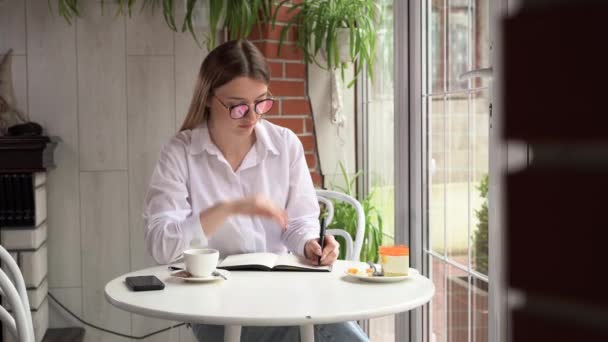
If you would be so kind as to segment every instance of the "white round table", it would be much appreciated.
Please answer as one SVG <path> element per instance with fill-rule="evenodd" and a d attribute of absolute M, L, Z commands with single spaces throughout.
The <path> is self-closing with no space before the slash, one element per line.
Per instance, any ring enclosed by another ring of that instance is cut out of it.
<path fill-rule="evenodd" d="M 144 269 L 123 275 L 109 282 L 105 288 L 105 296 L 110 303 L 121 309 L 142 315 L 181 322 L 226 325 L 224 341 L 240 341 L 241 326 L 300 326 L 301 341 L 314 341 L 314 324 L 324 324 L 365 319 L 408 311 L 429 302 L 435 291 L 433 282 L 416 272 L 404 281 L 392 283 L 368 283 L 345 276 L 346 269 L 355 266 L 366 268 L 366 264 L 344 261 L 336 261 L 331 272 L 291 272 L 231 271 L 227 281 L 223 280 L 206 283 L 186 282 L 171 276 L 166 265 Z M 166 285 L 164 290 L 140 292 L 129 291 L 124 278 L 138 275 L 155 275 Z"/>

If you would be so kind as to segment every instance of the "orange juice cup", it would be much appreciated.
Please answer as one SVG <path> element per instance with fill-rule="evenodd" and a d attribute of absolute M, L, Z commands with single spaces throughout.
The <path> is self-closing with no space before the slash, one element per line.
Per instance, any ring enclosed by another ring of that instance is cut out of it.
<path fill-rule="evenodd" d="M 396 246 L 380 246 L 379 251 L 380 259 L 383 271 L 385 276 L 401 276 L 408 275 L 409 267 L 409 247 L 402 245 L 398 245 Z"/>

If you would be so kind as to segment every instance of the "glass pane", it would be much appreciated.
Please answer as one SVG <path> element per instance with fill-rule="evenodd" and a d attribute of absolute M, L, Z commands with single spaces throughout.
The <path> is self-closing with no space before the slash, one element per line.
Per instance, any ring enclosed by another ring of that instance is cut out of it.
<path fill-rule="evenodd" d="M 435 93 L 439 93 L 444 91 L 445 69 L 445 63 L 446 55 L 445 51 L 446 33 L 445 25 L 446 17 L 446 0 L 428 0 L 429 8 L 427 20 L 428 25 L 427 29 L 428 39 L 427 44 L 429 51 L 427 55 L 429 59 L 427 62 L 427 75 L 429 88 L 426 92 Z"/>
<path fill-rule="evenodd" d="M 382 244 L 391 244 L 394 237 L 394 159 L 386 156 L 392 156 L 394 152 L 393 131 L 393 103 L 392 98 L 374 102 L 369 104 L 370 113 L 373 113 L 373 118 L 368 119 L 368 136 L 370 143 L 368 148 L 369 172 L 369 177 L 372 203 L 378 210 L 382 216 L 383 224 L 383 232 L 385 237 Z"/>
<path fill-rule="evenodd" d="M 429 201 L 428 205 L 429 225 L 429 243 L 432 250 L 442 255 L 445 253 L 445 208 L 446 170 L 446 146 L 445 105 L 444 96 L 439 97 L 431 97 L 427 99 L 429 116 L 428 119 L 428 146 L 430 159 L 429 164 L 428 176 L 429 182 Z"/>
<path fill-rule="evenodd" d="M 430 278 L 433 282 L 435 287 L 435 294 L 432 299 L 430 305 L 429 322 L 430 342 L 443 342 L 447 341 L 446 317 L 446 297 L 445 274 L 446 268 L 445 263 L 438 259 L 431 256 L 430 259 Z"/>
<path fill-rule="evenodd" d="M 488 204 L 487 199 L 489 167 L 489 102 L 487 90 L 470 94 L 472 116 L 471 117 L 471 141 L 470 152 L 471 158 L 470 162 L 471 178 L 470 188 L 471 198 L 471 236 L 472 268 L 483 274 L 488 274 Z"/>
<path fill-rule="evenodd" d="M 369 95 L 367 106 L 369 115 L 367 122 L 368 126 L 368 163 L 370 188 L 373 195 L 371 202 L 378 210 L 382 216 L 383 226 L 383 232 L 382 245 L 393 245 L 395 231 L 394 216 L 394 158 L 392 158 L 394 151 L 394 114 L 393 91 L 394 78 L 393 47 L 393 0 L 382 0 L 381 4 L 383 9 L 384 19 L 378 29 L 376 57 L 374 67 L 374 82 L 368 83 Z M 385 342 L 395 342 L 395 316 L 392 315 L 369 320 L 369 333 L 372 341 Z"/>
<path fill-rule="evenodd" d="M 472 0 L 472 34 L 471 38 L 472 50 L 472 69 L 478 69 L 490 67 L 490 48 L 489 15 L 489 1 L 479 0 Z M 489 86 L 489 79 L 485 78 L 474 78 L 472 80 L 471 87 L 476 88 Z"/>
<path fill-rule="evenodd" d="M 448 0 L 449 7 L 448 11 L 447 56 L 447 66 L 448 90 L 467 89 L 468 85 L 468 81 L 459 79 L 460 75 L 470 70 L 470 31 L 470 11 L 469 4 L 470 0 Z"/>
<path fill-rule="evenodd" d="M 488 316 L 487 283 L 476 279 L 467 270 L 473 269 L 487 275 L 488 238 L 486 185 L 489 168 L 489 92 L 482 89 L 489 88 L 489 80 L 477 77 L 469 79 L 461 78 L 462 74 L 472 70 L 490 67 L 489 22 L 489 0 L 426 0 L 424 4 L 423 57 L 426 64 L 422 82 L 427 128 L 426 137 L 428 144 L 426 155 L 428 166 L 428 207 L 427 248 L 449 259 L 450 264 L 430 254 L 430 276 L 436 287 L 436 295 L 431 303 L 428 325 L 431 341 L 456 342 L 487 341 Z M 463 266 L 454 267 L 452 262 Z M 470 93 L 473 88 L 480 91 Z"/>
<path fill-rule="evenodd" d="M 374 82 L 368 82 L 369 95 L 367 105 L 367 112 L 369 116 L 367 121 L 368 139 L 368 153 L 369 187 L 371 191 L 371 202 L 377 209 L 382 218 L 383 230 L 383 245 L 394 244 L 394 157 L 394 135 L 393 68 L 393 0 L 383 0 L 382 3 L 384 15 L 384 19 L 378 30 L 376 61 L 374 65 Z"/>
<path fill-rule="evenodd" d="M 469 127 L 469 103 L 467 95 L 457 95 L 447 98 L 446 133 L 446 203 L 446 238 L 447 252 L 449 257 L 467 267 L 468 261 L 470 211 L 469 200 L 469 138 L 470 134 Z"/>
<path fill-rule="evenodd" d="M 374 100 L 388 96 L 392 99 L 393 95 L 394 71 L 393 55 L 394 47 L 393 10 L 393 0 L 381 0 L 383 20 L 377 28 L 376 43 L 376 52 L 375 61 L 373 69 L 374 82 L 369 81 L 370 93 L 370 98 Z"/>
<path fill-rule="evenodd" d="M 480 279 L 473 278 L 471 282 L 472 316 L 472 342 L 488 342 L 488 315 L 489 311 L 488 304 L 488 283 Z"/>
<path fill-rule="evenodd" d="M 452 342 L 468 342 L 469 334 L 469 277 L 466 272 L 454 267 L 450 265 L 446 265 L 447 271 L 446 277 L 447 313 L 447 341 Z"/>

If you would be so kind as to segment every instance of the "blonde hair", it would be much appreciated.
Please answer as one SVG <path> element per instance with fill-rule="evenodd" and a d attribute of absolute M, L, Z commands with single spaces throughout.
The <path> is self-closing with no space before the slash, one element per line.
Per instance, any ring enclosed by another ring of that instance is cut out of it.
<path fill-rule="evenodd" d="M 201 65 L 190 106 L 187 115 L 179 131 L 195 128 L 209 117 L 209 109 L 207 105 L 207 101 L 213 93 L 215 89 L 229 82 L 235 78 L 244 76 L 265 82 L 267 85 L 270 81 L 270 76 L 266 59 L 256 46 L 247 40 L 231 40 L 220 45 L 211 51 L 204 60 Z"/>

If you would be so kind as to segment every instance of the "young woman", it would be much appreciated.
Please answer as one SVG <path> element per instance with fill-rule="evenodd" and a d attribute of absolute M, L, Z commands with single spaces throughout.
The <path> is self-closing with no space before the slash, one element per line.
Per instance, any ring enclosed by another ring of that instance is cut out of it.
<path fill-rule="evenodd" d="M 265 121 L 261 117 L 270 110 L 274 102 L 268 90 L 270 76 L 265 58 L 253 44 L 244 40 L 226 42 L 210 52 L 202 63 L 189 111 L 179 133 L 164 146 L 152 176 L 145 200 L 145 238 L 148 251 L 159 263 L 172 263 L 193 243 L 220 250 L 221 257 L 233 254 L 254 252 L 295 253 L 318 265 L 319 255 L 323 265 L 333 264 L 337 257 L 340 246 L 331 235 L 327 236 L 324 250 L 318 244 L 319 226 L 319 207 L 300 141 L 293 132 Z M 354 321 L 340 324 L 320 325 L 315 327 L 316 341 L 367 341 L 367 337 Z M 242 327 L 242 341 L 299 341 L 299 329 L 295 327 Z M 199 341 L 223 341 L 223 326 L 194 325 L 193 330 Z"/>

